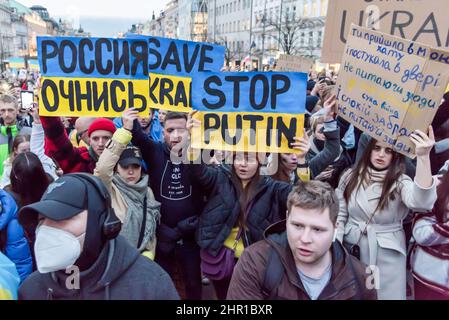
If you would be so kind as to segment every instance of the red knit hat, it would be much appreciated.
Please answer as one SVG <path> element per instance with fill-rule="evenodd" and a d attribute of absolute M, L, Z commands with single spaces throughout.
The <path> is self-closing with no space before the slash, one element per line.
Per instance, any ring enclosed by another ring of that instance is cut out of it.
<path fill-rule="evenodd" d="M 114 124 L 111 120 L 104 118 L 96 118 L 91 124 L 88 129 L 88 136 L 90 137 L 93 132 L 99 130 L 103 130 L 111 132 L 113 135 L 116 130 L 116 128 Z"/>

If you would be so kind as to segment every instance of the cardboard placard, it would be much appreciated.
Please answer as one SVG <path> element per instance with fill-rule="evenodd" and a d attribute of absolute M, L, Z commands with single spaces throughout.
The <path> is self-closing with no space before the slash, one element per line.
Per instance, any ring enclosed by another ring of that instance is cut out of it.
<path fill-rule="evenodd" d="M 352 25 L 345 50 L 337 85 L 338 111 L 339 115 L 367 134 L 384 144 L 409 157 L 414 158 L 414 146 L 409 137 L 412 132 L 418 129 L 426 133 L 437 111 L 449 80 L 449 53 L 421 44 L 367 29 Z"/>
<path fill-rule="evenodd" d="M 313 60 L 305 57 L 281 54 L 276 64 L 276 71 L 283 72 L 301 72 L 308 73 L 313 65 Z"/>
<path fill-rule="evenodd" d="M 292 138 L 302 136 L 304 123 L 307 74 L 301 73 L 257 72 L 245 73 L 231 72 L 229 73 L 201 73 L 194 77 L 192 91 L 196 93 L 193 97 L 193 108 L 200 111 L 194 116 L 201 121 L 201 127 L 193 129 L 192 136 L 192 148 L 210 149 L 230 151 L 273 152 L 290 153 L 297 152 L 289 147 L 289 143 L 293 142 Z"/>
<path fill-rule="evenodd" d="M 187 112 L 191 110 L 190 96 L 192 76 L 200 72 L 209 71 L 219 71 L 224 62 L 224 47 L 206 43 L 200 43 L 155 37 L 146 37 L 140 36 L 123 39 L 59 37 L 38 37 L 39 64 L 42 75 L 41 80 L 40 100 L 42 104 L 39 114 L 47 116 L 75 116 L 118 117 L 126 108 L 135 107 L 142 113 L 148 114 L 149 107 L 175 111 Z"/>
<path fill-rule="evenodd" d="M 329 0 L 321 62 L 337 63 L 341 61 L 348 34 L 352 23 L 364 27 L 368 27 L 385 33 L 425 44 L 445 50 L 449 50 L 449 20 L 447 16 L 449 5 L 448 0 L 392 0 L 388 1 L 382 0 Z"/>

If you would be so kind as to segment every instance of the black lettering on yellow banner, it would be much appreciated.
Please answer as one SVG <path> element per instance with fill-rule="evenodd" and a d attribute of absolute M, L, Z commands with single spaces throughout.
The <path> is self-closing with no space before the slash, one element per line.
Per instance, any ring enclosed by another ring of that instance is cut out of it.
<path fill-rule="evenodd" d="M 42 78 L 41 81 L 40 99 L 41 103 L 40 114 L 46 116 L 79 116 L 102 117 L 119 117 L 125 109 L 132 107 L 137 108 L 140 112 L 144 114 L 148 112 L 149 103 L 147 98 L 149 89 L 149 85 L 148 80 L 105 79 L 97 78 Z"/>
<path fill-rule="evenodd" d="M 304 114 L 296 115 L 269 113 L 223 113 L 197 112 L 194 117 L 201 122 L 201 127 L 193 127 L 192 138 L 192 147 L 200 149 L 210 149 L 228 151 L 295 153 L 299 152 L 289 147 L 295 137 L 302 136 L 303 130 Z"/>
<path fill-rule="evenodd" d="M 150 106 L 169 111 L 186 112 L 191 111 L 191 83 L 192 81 L 190 77 L 184 77 L 155 74 L 150 74 L 150 83 L 149 94 Z"/>

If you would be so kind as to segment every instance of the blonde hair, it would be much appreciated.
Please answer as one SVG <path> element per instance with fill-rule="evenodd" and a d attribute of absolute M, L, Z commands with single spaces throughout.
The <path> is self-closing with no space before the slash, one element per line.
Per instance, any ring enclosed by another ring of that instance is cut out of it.
<path fill-rule="evenodd" d="M 298 207 L 304 209 L 318 209 L 322 211 L 329 209 L 329 217 L 333 224 L 336 223 L 339 211 L 339 201 L 334 189 L 327 183 L 313 179 L 312 181 L 306 182 L 299 181 L 290 193 L 288 197 L 287 204 L 288 214 L 290 213 L 293 207 Z"/>
<path fill-rule="evenodd" d="M 318 125 L 324 123 L 324 117 L 320 116 L 312 116 L 310 120 L 311 128 L 311 133 L 314 134 Z"/>

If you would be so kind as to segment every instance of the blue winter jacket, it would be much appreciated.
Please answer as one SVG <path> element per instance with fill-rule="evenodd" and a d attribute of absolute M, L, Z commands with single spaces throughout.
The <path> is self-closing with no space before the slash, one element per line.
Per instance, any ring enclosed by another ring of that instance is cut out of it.
<path fill-rule="evenodd" d="M 20 279 L 15 266 L 5 255 L 0 252 L 0 300 L 17 300 L 17 296 L 19 284 Z"/>
<path fill-rule="evenodd" d="M 20 276 L 21 282 L 26 279 L 26 277 L 32 273 L 32 259 L 30 249 L 22 227 L 17 218 L 17 206 L 12 196 L 0 188 L 0 200 L 1 204 L 0 219 L 0 232 L 3 233 L 2 239 L 5 239 L 4 234 L 6 231 L 6 245 L 4 245 L 3 252 L 15 265 Z"/>
<path fill-rule="evenodd" d="M 149 134 L 148 132 L 148 137 L 152 140 L 156 142 L 164 142 L 163 132 L 163 128 L 159 121 L 157 117 L 151 120 L 151 126 Z M 123 126 L 122 118 L 118 117 L 120 118 L 116 118 L 112 121 L 117 129 L 122 128 Z"/>

